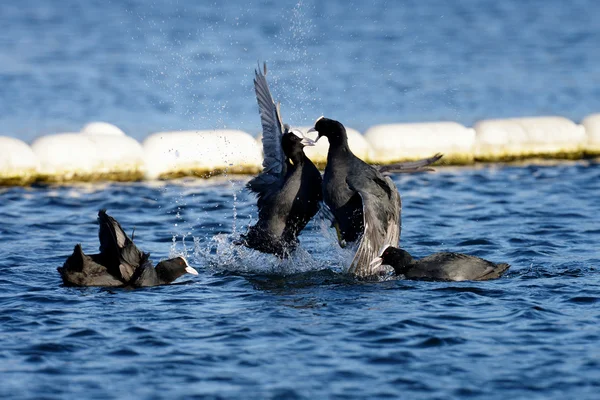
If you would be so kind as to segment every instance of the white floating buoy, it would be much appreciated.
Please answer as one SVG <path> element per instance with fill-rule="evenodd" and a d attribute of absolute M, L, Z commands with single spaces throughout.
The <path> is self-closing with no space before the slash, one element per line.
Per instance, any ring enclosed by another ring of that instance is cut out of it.
<path fill-rule="evenodd" d="M 425 158 L 440 152 L 444 154 L 444 161 L 461 164 L 473 162 L 473 149 L 475 141 L 475 133 L 473 129 L 465 127 L 455 122 L 432 122 L 428 123 L 409 123 L 378 125 L 370 128 L 365 134 L 365 138 L 370 144 L 373 149 L 373 162 L 383 164 Z"/>
<path fill-rule="evenodd" d="M 478 160 L 491 161 L 507 159 L 512 159 L 531 156 L 563 156 L 576 155 L 582 152 L 587 140 L 585 130 L 582 126 L 562 117 L 531 117 L 500 120 L 486 120 L 478 122 L 474 127 L 477 135 L 475 150 L 475 156 Z"/>
<path fill-rule="evenodd" d="M 114 125 L 109 123 L 103 122 L 91 122 L 86 125 L 82 128 L 81 133 L 85 134 L 96 135 L 104 135 L 121 136 L 125 136 L 125 133 L 121 129 Z"/>
<path fill-rule="evenodd" d="M 36 156 L 28 144 L 16 138 L 2 136 L 0 139 L 0 185 L 25 185 L 35 180 L 38 170 L 39 164 Z"/>
<path fill-rule="evenodd" d="M 144 159 L 141 145 L 134 139 L 128 136 L 95 134 L 63 133 L 44 136 L 32 142 L 32 148 L 38 158 L 40 165 L 40 178 L 47 181 L 60 182 L 75 180 L 100 180 L 105 179 L 118 181 L 140 179 L 143 175 Z"/>
<path fill-rule="evenodd" d="M 96 165 L 93 167 L 95 172 L 105 176 L 115 175 L 114 180 L 134 180 L 141 179 L 145 172 L 145 161 L 143 149 L 140 143 L 131 137 L 127 136 L 99 135 L 89 135 L 89 140 L 94 144 L 96 155 Z"/>
<path fill-rule="evenodd" d="M 87 136 L 76 133 L 60 133 L 41 137 L 35 140 L 31 146 L 38 159 L 40 166 L 40 174 L 44 180 L 57 181 L 70 180 L 91 175 L 96 164 L 95 160 L 96 156 L 94 146 Z"/>
<path fill-rule="evenodd" d="M 586 132 L 587 139 L 587 143 L 585 149 L 588 154 L 596 155 L 600 155 L 600 114 L 594 114 L 585 118 L 582 122 Z"/>
<path fill-rule="evenodd" d="M 255 173 L 260 171 L 262 161 L 261 148 L 250 134 L 237 130 L 207 130 L 205 131 L 180 131 L 155 133 L 146 138 L 143 143 L 144 155 L 146 163 L 146 177 L 150 179 L 184 176 L 204 176 L 223 172 L 236 173 Z"/>

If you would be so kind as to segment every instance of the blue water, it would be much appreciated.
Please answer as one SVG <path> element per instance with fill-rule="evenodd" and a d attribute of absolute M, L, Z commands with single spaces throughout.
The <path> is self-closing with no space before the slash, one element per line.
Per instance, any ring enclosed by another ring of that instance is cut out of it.
<path fill-rule="evenodd" d="M 316 219 L 302 235 L 299 255 L 281 266 L 273 258 L 242 251 L 228 243 L 232 234 L 243 232 L 256 214 L 254 200 L 243 188 L 245 178 L 231 177 L 173 182 L 9 188 L 0 189 L 0 344 L 0 397 L 25 399 L 56 398 L 266 398 L 278 399 L 359 398 L 596 399 L 600 390 L 600 253 L 597 246 L 600 241 L 600 163 L 581 162 L 547 166 L 503 166 L 480 168 L 446 168 L 434 173 L 394 178 L 404 198 L 402 245 L 417 257 L 445 250 L 464 252 L 513 265 L 506 276 L 496 281 L 447 283 L 398 280 L 378 283 L 359 283 L 339 273 L 345 256 L 337 247 L 334 234 Z M 135 227 L 136 243 L 156 260 L 175 254 L 186 253 L 199 276 L 187 276 L 175 285 L 135 290 L 63 287 L 56 271 L 78 241 L 90 253 L 98 248 L 95 214 L 103 206 L 129 231 Z"/>
<path fill-rule="evenodd" d="M 494 0 L 314 1 L 231 0 L 226 2 L 186 0 L 61 1 L 25 0 L 0 3 L 0 132 L 29 141 L 42 134 L 79 130 L 87 121 L 102 120 L 116 124 L 135 138 L 142 139 L 150 133 L 164 130 L 230 127 L 258 133 L 260 127 L 252 85 L 252 74 L 257 60 L 269 61 L 274 94 L 282 102 L 285 120 L 296 125 L 312 123 L 318 116 L 326 114 L 360 130 L 382 122 L 454 120 L 469 125 L 478 119 L 556 114 L 579 120 L 587 114 L 600 111 L 600 28 L 600 4 L 595 0 Z"/>

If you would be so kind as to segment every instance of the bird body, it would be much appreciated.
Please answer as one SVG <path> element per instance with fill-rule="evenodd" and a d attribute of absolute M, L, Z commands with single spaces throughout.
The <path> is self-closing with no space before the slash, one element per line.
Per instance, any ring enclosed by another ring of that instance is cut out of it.
<path fill-rule="evenodd" d="M 393 180 L 381 174 L 377 168 L 366 163 L 353 154 L 348 145 L 345 127 L 337 121 L 325 118 L 319 118 L 311 130 L 319 132 L 319 138 L 326 135 L 330 144 L 323 180 L 323 194 L 324 200 L 334 217 L 341 246 L 360 240 L 356 253 L 348 272 L 360 277 L 367 277 L 374 274 L 370 269 L 370 262 L 385 244 L 397 245 L 400 235 L 401 199 Z"/>
<path fill-rule="evenodd" d="M 387 245 L 397 245 L 400 239 L 401 223 L 401 198 L 396 186 L 387 174 L 393 172 L 419 172 L 432 170 L 426 166 L 442 158 L 441 153 L 427 159 L 384 166 L 372 166 L 355 156 L 349 148 L 346 129 L 340 122 L 328 118 L 320 117 L 308 132 L 318 132 L 317 142 L 323 135 L 327 137 L 330 145 L 328 150 L 327 163 L 323 178 L 323 193 L 324 201 L 331 213 L 341 246 L 358 241 L 358 247 L 348 272 L 359 277 L 367 277 L 378 274 L 370 268 L 370 261 L 376 256 L 381 248 Z"/>
<path fill-rule="evenodd" d="M 70 286 L 134 287 L 153 286 L 170 283 L 179 277 L 186 273 L 197 275 L 197 271 L 188 265 L 184 257 L 178 257 L 162 261 L 154 268 L 149 258 L 149 254 L 141 251 L 125 233 L 118 222 L 107 214 L 104 210 L 100 210 L 98 216 L 99 225 L 100 253 L 87 256 L 83 251 L 80 244 L 76 245 L 72 254 L 58 270 L 65 285 Z"/>
<path fill-rule="evenodd" d="M 123 286 L 125 282 L 109 273 L 104 257 L 100 254 L 86 255 L 83 251 L 80 244 L 76 244 L 72 255 L 68 257 L 63 266 L 57 269 L 61 276 L 65 285 L 72 286 L 92 286 L 115 287 Z"/>
<path fill-rule="evenodd" d="M 397 275 L 403 275 L 406 279 L 425 280 L 454 281 L 472 280 L 477 281 L 495 279 L 499 278 L 510 268 L 510 264 L 502 263 L 497 264 L 481 258 L 465 254 L 449 252 L 441 252 L 416 260 L 405 250 L 390 246 L 384 249 L 380 256 L 375 258 L 371 264 L 373 269 L 378 269 L 383 265 L 388 265 L 392 267 Z"/>

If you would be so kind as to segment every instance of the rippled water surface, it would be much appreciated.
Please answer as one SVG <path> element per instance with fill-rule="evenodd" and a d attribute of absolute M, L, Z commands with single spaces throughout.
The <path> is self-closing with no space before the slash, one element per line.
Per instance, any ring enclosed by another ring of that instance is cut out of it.
<path fill-rule="evenodd" d="M 402 245 L 418 257 L 444 250 L 464 252 L 513 265 L 506 276 L 496 281 L 448 283 L 398 280 L 378 283 L 359 283 L 340 274 L 346 255 L 337 249 L 333 234 L 317 220 L 304 232 L 298 256 L 282 265 L 273 258 L 238 249 L 229 243 L 232 234 L 243 232 L 256 214 L 254 199 L 243 190 L 244 179 L 185 180 L 172 183 L 142 183 L 0 189 L 0 211 L 0 398 L 179 398 L 197 396 L 203 398 L 470 398 L 493 399 L 520 398 L 597 398 L 600 388 L 600 253 L 597 246 L 600 241 L 600 165 L 585 162 L 552 166 L 502 166 L 473 169 L 442 169 L 435 173 L 395 177 L 404 199 Z M 185 252 L 200 276 L 187 276 L 175 285 L 135 290 L 63 287 L 56 269 L 79 241 L 88 253 L 98 249 L 96 213 L 103 206 L 129 231 L 135 228 L 136 243 L 156 259 Z"/>

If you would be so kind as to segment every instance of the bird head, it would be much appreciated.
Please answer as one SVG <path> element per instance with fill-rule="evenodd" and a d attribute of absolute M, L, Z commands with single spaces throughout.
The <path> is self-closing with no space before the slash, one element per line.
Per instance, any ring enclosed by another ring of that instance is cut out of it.
<path fill-rule="evenodd" d="M 299 161 L 303 156 L 303 148 L 306 146 L 314 146 L 316 142 L 307 137 L 299 130 L 294 129 L 282 135 L 282 141 L 281 143 L 283 151 L 286 157 L 290 159 L 295 163 Z"/>
<path fill-rule="evenodd" d="M 346 129 L 340 122 L 321 116 L 315 122 L 314 127 L 310 128 L 307 132 L 307 134 L 313 132 L 318 132 L 317 138 L 315 142 L 324 136 L 328 138 L 330 144 L 342 142 L 347 140 Z"/>
<path fill-rule="evenodd" d="M 194 275 L 198 275 L 198 272 L 188 264 L 186 259 L 180 256 L 170 259 L 161 261 L 157 264 L 156 269 L 158 275 L 160 280 L 165 283 L 170 283 L 174 281 L 178 278 L 187 273 Z"/>
<path fill-rule="evenodd" d="M 373 259 L 370 265 L 370 269 L 375 269 L 382 265 L 388 265 L 394 268 L 396 274 L 402 274 L 405 269 L 413 260 L 412 256 L 406 251 L 389 245 L 385 245 L 381 251 L 379 256 Z"/>

